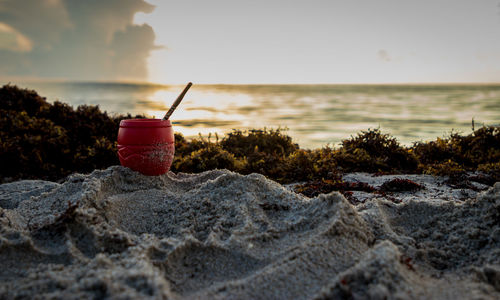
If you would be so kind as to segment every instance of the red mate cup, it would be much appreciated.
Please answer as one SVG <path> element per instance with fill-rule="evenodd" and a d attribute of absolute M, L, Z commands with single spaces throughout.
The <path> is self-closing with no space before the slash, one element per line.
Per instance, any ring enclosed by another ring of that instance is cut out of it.
<path fill-rule="evenodd" d="M 165 174 L 169 169 L 172 163 L 175 149 L 174 144 L 174 134 L 170 120 L 152 119 L 129 119 L 120 121 L 120 127 L 118 133 L 118 154 L 121 165 L 149 176 L 155 176 Z"/>

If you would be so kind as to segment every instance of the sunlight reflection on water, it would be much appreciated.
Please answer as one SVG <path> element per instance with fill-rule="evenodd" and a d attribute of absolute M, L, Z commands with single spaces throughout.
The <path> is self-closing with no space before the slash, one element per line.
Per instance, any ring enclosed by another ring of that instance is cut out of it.
<path fill-rule="evenodd" d="M 452 85 L 446 86 L 402 85 L 221 85 L 194 85 L 188 93 L 182 103 L 171 117 L 176 130 L 188 137 L 211 133 L 223 134 L 234 128 L 244 129 L 289 127 L 288 133 L 304 148 L 322 147 L 328 143 L 335 144 L 362 130 L 380 127 L 383 132 L 393 134 L 403 145 L 422 140 L 431 140 L 448 133 L 452 130 L 470 133 L 472 117 L 476 122 L 476 127 L 482 124 L 495 125 L 500 124 L 500 85 Z M 73 105 L 88 104 L 99 105 L 104 110 L 114 113 L 144 114 L 161 119 L 184 86 L 171 86 L 95 83 L 31 83 L 18 85 L 35 89 L 50 101 L 58 99 Z"/>

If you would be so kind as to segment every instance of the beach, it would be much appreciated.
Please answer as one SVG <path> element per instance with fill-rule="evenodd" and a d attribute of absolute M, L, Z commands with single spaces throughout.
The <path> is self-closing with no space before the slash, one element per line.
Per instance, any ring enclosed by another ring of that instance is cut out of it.
<path fill-rule="evenodd" d="M 342 299 L 500 299 L 500 35 L 498 1 L 176 1 L 143 0 L 109 1 L 44 0 L 32 1 L 0 0 L 0 283 L 0 300 L 144 299 L 297 300 Z"/>
<path fill-rule="evenodd" d="M 37 180 L 24 180 L 0 185 L 0 299 L 34 299 L 39 298 L 62 299 L 298 299 L 498 299 L 500 295 L 500 182 L 491 187 L 474 181 L 468 189 L 447 184 L 445 177 L 426 175 L 376 175 L 365 173 L 350 173 L 342 175 L 345 182 L 364 182 L 376 188 L 393 179 L 409 179 L 423 187 L 417 191 L 374 193 L 354 191 L 350 200 L 336 192 L 309 198 L 294 192 L 291 185 L 283 186 L 259 174 L 242 175 L 226 170 L 214 170 L 198 174 L 170 173 L 161 176 L 147 177 L 118 165 L 86 175 L 74 174 L 61 183 Z"/>

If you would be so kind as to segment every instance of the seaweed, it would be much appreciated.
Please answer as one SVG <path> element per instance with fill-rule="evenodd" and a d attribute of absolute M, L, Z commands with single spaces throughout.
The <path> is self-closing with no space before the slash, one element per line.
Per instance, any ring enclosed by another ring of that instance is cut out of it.
<path fill-rule="evenodd" d="M 421 172 L 441 176 L 459 176 L 468 171 L 480 171 L 487 172 L 498 178 L 498 173 L 500 161 L 500 126 L 484 126 L 465 136 L 455 133 L 451 133 L 449 137 L 439 138 L 435 141 L 415 143 L 412 148 L 419 161 L 419 168 Z"/>
<path fill-rule="evenodd" d="M 101 112 L 98 106 L 80 106 L 75 109 L 68 105 L 57 101 L 53 104 L 48 103 L 45 98 L 41 97 L 34 91 L 5 84 L 0 90 L 0 156 L 0 181 L 5 182 L 18 179 L 34 179 L 59 180 L 74 172 L 87 172 L 119 163 L 116 153 L 116 140 L 120 120 L 133 117 L 131 115 L 111 117 L 105 112 Z"/>
<path fill-rule="evenodd" d="M 342 141 L 342 147 L 336 153 L 335 157 L 338 164 L 344 172 L 382 172 L 405 173 L 414 173 L 417 171 L 418 161 L 414 154 L 410 150 L 400 146 L 396 139 L 387 134 L 383 134 L 379 129 L 370 129 L 367 131 L 363 131 L 356 136 Z"/>
<path fill-rule="evenodd" d="M 237 157 L 247 157 L 257 152 L 265 153 L 274 156 L 284 157 L 289 155 L 300 148 L 297 144 L 293 143 L 292 138 L 283 133 L 284 129 L 277 128 L 276 130 L 272 129 L 268 130 L 265 128 L 263 129 L 255 129 L 244 131 L 235 129 L 222 139 L 221 144 L 222 148 L 232 153 Z"/>
<path fill-rule="evenodd" d="M 284 168 L 283 175 L 286 174 L 286 177 L 283 177 L 279 180 L 282 182 L 296 182 L 312 180 L 317 177 L 318 169 L 314 159 L 312 151 L 308 150 L 298 149 L 287 157 L 284 162 Z"/>
<path fill-rule="evenodd" d="M 362 191 L 371 193 L 377 190 L 375 188 L 366 183 L 360 182 L 347 182 L 343 180 L 338 175 L 336 179 L 318 180 L 298 185 L 294 187 L 294 192 L 302 194 L 308 197 L 314 197 L 320 194 L 327 194 L 332 192 L 337 191 L 341 193 L 348 198 L 352 200 L 352 191 Z"/>
<path fill-rule="evenodd" d="M 342 182 L 341 173 L 352 172 L 368 172 L 376 174 L 429 174 L 448 177 L 448 184 L 457 185 L 465 179 L 465 184 L 471 188 L 470 180 L 490 185 L 500 180 L 500 126 L 484 126 L 467 135 L 452 132 L 449 136 L 438 138 L 434 141 L 414 143 L 411 147 L 401 146 L 395 138 L 377 129 L 369 129 L 343 141 L 339 147 L 326 146 L 320 149 L 302 149 L 285 133 L 286 129 L 270 129 L 234 130 L 221 138 L 215 133 L 215 141 L 200 136 L 189 140 L 179 133 L 175 133 L 175 155 L 171 170 L 177 172 L 200 172 L 217 168 L 224 168 L 244 174 L 257 172 L 281 183 L 304 182 L 310 185 L 301 187 L 302 192 L 309 195 L 337 190 L 347 195 L 353 190 L 371 190 L 361 185 Z M 61 180 L 73 172 L 85 173 L 119 164 L 116 152 L 116 139 L 120 121 L 134 117 L 130 114 L 113 116 L 101 111 L 99 106 L 82 105 L 75 108 L 61 102 L 49 103 L 34 91 L 6 85 L 0 88 L 0 166 L 0 183 L 20 179 Z M 476 172 L 475 179 L 465 177 L 470 172 Z M 145 116 L 133 116 L 140 119 Z"/>
<path fill-rule="evenodd" d="M 201 172 L 216 169 L 226 169 L 234 171 L 239 171 L 241 168 L 241 162 L 236 159 L 234 155 L 223 149 L 217 144 L 210 143 L 205 147 L 192 152 L 188 155 L 178 157 L 173 163 L 172 169 L 173 171 L 188 172 Z"/>
<path fill-rule="evenodd" d="M 380 190 L 386 192 L 398 192 L 415 191 L 423 189 L 425 187 L 415 182 L 408 179 L 396 178 L 391 180 L 385 182 L 380 186 Z"/>

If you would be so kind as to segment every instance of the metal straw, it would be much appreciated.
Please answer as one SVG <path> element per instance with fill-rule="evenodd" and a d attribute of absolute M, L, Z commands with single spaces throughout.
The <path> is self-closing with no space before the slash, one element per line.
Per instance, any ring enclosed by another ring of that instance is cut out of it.
<path fill-rule="evenodd" d="M 162 120 L 168 120 L 171 115 L 180 103 L 189 89 L 192 85 L 192 82 L 189 82 L 182 92 L 177 98 L 170 108 L 168 112 L 165 115 Z"/>

